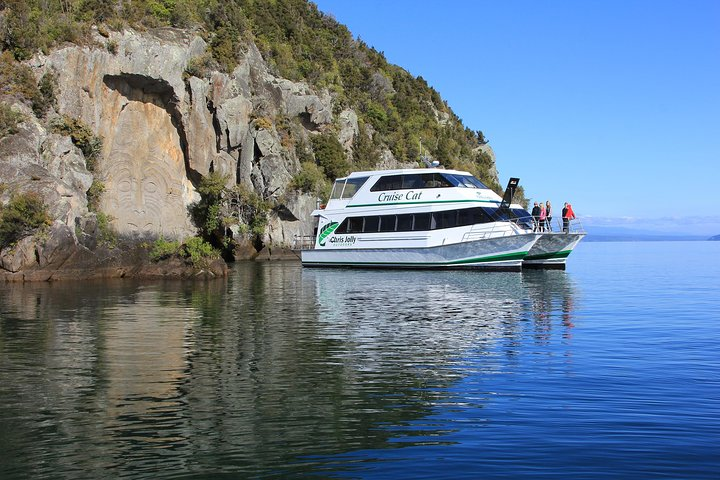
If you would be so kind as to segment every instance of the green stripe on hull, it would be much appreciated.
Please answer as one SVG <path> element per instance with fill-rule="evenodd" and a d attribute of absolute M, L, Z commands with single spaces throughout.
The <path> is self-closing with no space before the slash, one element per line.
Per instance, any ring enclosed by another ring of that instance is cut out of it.
<path fill-rule="evenodd" d="M 526 258 L 527 252 L 517 252 L 512 253 L 483 257 L 466 259 L 443 262 L 334 262 L 308 261 L 303 263 L 318 265 L 346 265 L 350 266 L 365 265 L 385 265 L 430 266 L 440 266 L 463 265 L 475 263 L 482 263 L 500 261 L 506 261 L 519 260 Z"/>
<path fill-rule="evenodd" d="M 544 254 L 530 255 L 526 256 L 523 260 L 540 260 L 555 259 L 559 259 L 568 257 L 572 250 L 566 250 L 565 251 L 553 252 Z"/>

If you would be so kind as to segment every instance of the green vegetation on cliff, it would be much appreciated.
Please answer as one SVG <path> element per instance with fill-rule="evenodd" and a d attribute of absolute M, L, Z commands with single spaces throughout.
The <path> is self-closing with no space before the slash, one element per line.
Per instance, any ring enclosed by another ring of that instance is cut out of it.
<path fill-rule="evenodd" d="M 415 77 L 400 67 L 388 63 L 383 54 L 354 38 L 347 28 L 306 0 L 134 0 L 130 1 L 72 0 L 49 2 L 42 0 L 0 0 L 0 10 L 5 28 L 0 33 L 0 46 L 19 60 L 30 58 L 37 50 L 46 50 L 63 42 L 90 43 L 91 25 L 97 25 L 101 34 L 127 26 L 140 29 L 165 26 L 197 29 L 208 41 L 211 57 L 202 57 L 188 67 L 186 75 L 204 76 L 212 67 L 232 72 L 249 41 L 254 42 L 277 75 L 296 81 L 304 81 L 317 88 L 326 89 L 333 95 L 335 114 L 349 107 L 357 112 L 361 132 L 356 138 L 351 159 L 326 138 L 312 144 L 314 159 L 330 180 L 352 168 L 372 168 L 380 158 L 379 152 L 386 146 L 400 162 L 418 162 L 421 147 L 445 166 L 468 170 L 499 191 L 500 187 L 494 177 L 491 158 L 478 147 L 486 142 L 484 136 L 465 127 L 440 96 L 422 77 Z M 28 86 L 27 98 L 43 97 Z M 112 52 L 112 45 L 106 44 L 102 46 Z"/>
<path fill-rule="evenodd" d="M 0 139 L 8 135 L 16 134 L 18 130 L 18 125 L 23 119 L 22 114 L 13 111 L 10 106 L 0 101 Z"/>
<path fill-rule="evenodd" d="M 183 243 L 177 241 L 167 240 L 160 236 L 152 245 L 149 254 L 151 261 L 156 262 L 174 257 L 178 257 L 183 259 L 196 268 L 206 268 L 210 262 L 220 257 L 219 252 L 212 247 L 209 243 L 198 237 L 190 237 Z"/>
<path fill-rule="evenodd" d="M 8 204 L 4 206 L 0 203 L 0 249 L 10 246 L 25 237 L 50 224 L 50 219 L 48 215 L 46 206 L 38 195 L 29 191 L 28 193 L 13 195 Z"/>
<path fill-rule="evenodd" d="M 237 234 L 256 242 L 265 232 L 268 220 L 268 215 L 272 207 L 271 203 L 243 185 L 235 185 L 231 188 L 227 187 L 228 178 L 215 172 L 203 178 L 198 188 L 201 199 L 190 207 L 194 223 L 202 239 L 217 248 L 221 249 L 223 254 L 232 256 L 235 235 L 228 234 L 234 229 Z"/>

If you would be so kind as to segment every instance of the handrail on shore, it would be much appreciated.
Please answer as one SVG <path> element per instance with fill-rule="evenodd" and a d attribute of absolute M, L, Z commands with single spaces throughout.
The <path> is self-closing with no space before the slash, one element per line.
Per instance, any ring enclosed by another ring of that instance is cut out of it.
<path fill-rule="evenodd" d="M 306 250 L 310 250 L 314 248 L 315 242 L 315 237 L 312 235 L 294 235 L 291 249 L 297 251 Z"/>

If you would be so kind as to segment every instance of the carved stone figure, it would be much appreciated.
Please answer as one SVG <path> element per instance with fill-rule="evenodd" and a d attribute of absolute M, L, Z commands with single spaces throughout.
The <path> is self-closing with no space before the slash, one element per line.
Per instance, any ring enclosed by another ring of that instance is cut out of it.
<path fill-rule="evenodd" d="M 167 237 L 185 236 L 193 231 L 189 221 L 185 192 L 191 191 L 192 187 L 186 177 L 183 153 L 181 149 L 179 135 L 167 111 L 151 103 L 129 101 L 114 120 L 114 134 L 107 136 L 113 140 L 106 146 L 106 155 L 103 161 L 102 174 L 105 184 L 102 200 L 103 211 L 113 212 L 113 225 L 119 233 L 140 236 L 148 234 L 161 234 Z"/>

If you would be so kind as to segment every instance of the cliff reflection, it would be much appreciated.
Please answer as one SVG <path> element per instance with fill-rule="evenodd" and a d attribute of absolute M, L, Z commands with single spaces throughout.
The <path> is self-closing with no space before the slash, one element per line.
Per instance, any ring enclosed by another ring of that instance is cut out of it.
<path fill-rule="evenodd" d="M 0 292 L 0 383 L 0 445 L 8 454 L 0 472 L 12 476 L 107 476 L 107 472 L 154 478 L 184 474 L 210 477 L 224 473 L 260 474 L 271 471 L 278 475 L 313 471 L 320 458 L 357 450 L 384 449 L 402 443 L 415 445 L 447 441 L 445 427 L 423 423 L 468 375 L 499 373 L 514 367 L 503 358 L 517 354 L 525 337 L 533 338 L 539 347 L 551 341 L 554 330 L 568 339 L 573 315 L 573 287 L 565 272 L 500 273 L 304 270 L 297 264 L 238 264 L 227 281 L 200 283 L 134 283 L 126 281 L 62 285 L 10 286 Z"/>

